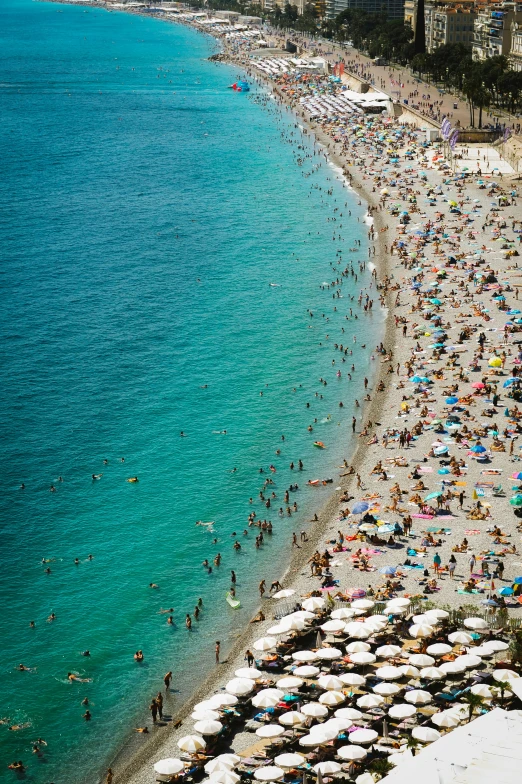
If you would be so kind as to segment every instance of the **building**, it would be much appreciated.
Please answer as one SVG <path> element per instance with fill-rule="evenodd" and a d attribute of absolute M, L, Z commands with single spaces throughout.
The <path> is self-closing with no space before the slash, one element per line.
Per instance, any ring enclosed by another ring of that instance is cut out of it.
<path fill-rule="evenodd" d="M 390 19 L 404 19 L 404 10 L 405 0 L 326 0 L 326 18 L 333 19 L 342 12 L 348 9 L 358 9 L 373 13 L 385 11 Z"/>
<path fill-rule="evenodd" d="M 425 7 L 426 51 L 432 52 L 442 45 L 448 44 L 461 43 L 471 48 L 474 41 L 474 25 L 477 15 L 475 0 L 461 0 L 457 2 L 446 2 L 442 0 L 426 0 Z"/>
<path fill-rule="evenodd" d="M 522 3 L 500 3 L 487 6 L 478 11 L 474 26 L 473 58 L 477 60 L 484 60 L 497 55 L 509 56 L 512 48 L 512 31 L 513 25 L 522 23 Z"/>
<path fill-rule="evenodd" d="M 522 23 L 512 22 L 511 29 L 511 47 L 509 55 L 509 60 L 511 68 L 515 71 L 522 71 Z"/>
<path fill-rule="evenodd" d="M 415 34 L 416 20 L 417 4 L 417 0 L 405 0 L 404 5 L 404 20 L 405 24 L 410 26 Z"/>

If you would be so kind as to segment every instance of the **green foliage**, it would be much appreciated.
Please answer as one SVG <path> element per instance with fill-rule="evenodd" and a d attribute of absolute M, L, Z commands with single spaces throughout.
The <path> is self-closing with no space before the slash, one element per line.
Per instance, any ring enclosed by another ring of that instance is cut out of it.
<path fill-rule="evenodd" d="M 511 662 L 514 664 L 522 664 L 522 630 L 517 630 L 514 634 L 511 644 L 509 649 Z"/>
<path fill-rule="evenodd" d="M 461 697 L 462 701 L 467 703 L 468 707 L 468 722 L 470 722 L 472 718 L 474 711 L 484 705 L 484 699 L 478 695 L 471 693 L 473 692 L 468 692 Z"/>
<path fill-rule="evenodd" d="M 377 759 L 370 763 L 370 769 L 372 773 L 376 774 L 378 780 L 383 778 L 393 769 L 393 765 L 386 759 Z"/>

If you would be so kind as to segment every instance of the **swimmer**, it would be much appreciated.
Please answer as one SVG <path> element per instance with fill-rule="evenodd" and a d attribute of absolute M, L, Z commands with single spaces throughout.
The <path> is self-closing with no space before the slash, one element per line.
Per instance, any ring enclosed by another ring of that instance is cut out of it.
<path fill-rule="evenodd" d="M 154 589 L 159 589 L 159 585 L 154 583 L 150 583 L 149 586 L 149 588 Z"/>
<path fill-rule="evenodd" d="M 128 478 L 126 481 L 130 483 L 137 483 L 138 481 L 138 477 L 136 476 L 134 477 Z"/>
<path fill-rule="evenodd" d="M 91 656 L 90 655 L 90 650 L 80 651 L 80 655 L 87 657 Z"/>
<path fill-rule="evenodd" d="M 161 608 L 160 609 L 157 614 L 170 614 L 174 612 L 174 608 L 165 609 Z"/>
<path fill-rule="evenodd" d="M 103 473 L 99 474 L 95 474 L 93 473 L 92 475 L 92 479 L 93 481 L 101 479 L 101 478 L 103 475 Z"/>
<path fill-rule="evenodd" d="M 144 658 L 144 655 L 142 650 L 138 650 L 134 655 L 134 660 L 138 662 L 143 662 Z"/>
<path fill-rule="evenodd" d="M 48 616 L 47 621 L 48 623 L 52 623 L 56 618 L 56 616 L 54 612 L 50 612 L 52 613 Z"/>
<path fill-rule="evenodd" d="M 137 732 L 143 734 L 148 734 L 149 732 L 148 728 L 146 727 L 137 727 L 139 728 L 135 728 L 135 732 Z"/>

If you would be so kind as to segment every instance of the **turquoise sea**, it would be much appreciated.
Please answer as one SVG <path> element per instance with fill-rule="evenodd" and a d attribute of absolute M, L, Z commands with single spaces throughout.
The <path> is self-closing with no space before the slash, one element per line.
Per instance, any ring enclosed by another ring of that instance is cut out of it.
<path fill-rule="evenodd" d="M 335 279 L 336 251 L 343 249 L 343 263 L 367 258 L 364 206 L 337 179 L 335 169 L 305 157 L 313 149 L 289 116 L 264 101 L 260 87 L 247 97 L 227 89 L 238 71 L 206 61 L 215 44 L 194 31 L 156 19 L 27 0 L 5 0 L 0 7 L 1 204 L 0 421 L 2 451 L 1 572 L 0 782 L 16 780 L 7 763 L 21 759 L 28 767 L 26 780 L 43 784 L 99 781 L 100 772 L 145 715 L 167 669 L 173 670 L 176 691 L 166 709 L 171 712 L 213 665 L 215 639 L 221 639 L 224 654 L 258 604 L 256 583 L 283 575 L 293 531 L 300 531 L 327 497 L 328 488 L 304 488 L 307 479 L 337 475 L 336 465 L 354 451 L 351 432 L 352 400 L 363 396 L 362 377 L 373 372 L 368 350 L 382 339 L 383 315 L 377 308 L 367 317 L 356 307 L 359 288 L 370 283 L 369 271 L 345 282 L 341 300 L 320 286 Z M 251 509 L 273 521 L 274 533 L 258 551 L 254 546 L 255 529 L 242 537 Z M 340 356 L 330 345 L 342 335 L 358 371 L 353 382 L 335 375 Z M 263 480 L 260 466 L 274 479 L 278 498 L 270 510 L 255 502 Z M 282 492 L 292 482 L 299 482 L 297 515 L 278 517 Z M 237 572 L 241 609 L 235 612 L 224 602 L 231 568 Z M 189 634 L 183 622 L 201 596 L 205 609 Z M 222 565 L 209 576 L 200 563 L 222 553 Z M 36 737 L 48 742 L 42 759 L 30 753 Z M 195 525 L 196 520 L 215 521 L 215 535 Z M 158 610 L 175 607 L 173 628 Z M 358 321 L 344 319 L 350 305 L 361 314 Z M 143 666 L 132 660 L 137 648 L 146 653 Z M 289 464 L 302 458 L 305 471 L 290 471 Z M 233 552 L 234 530 L 239 534 L 243 550 Z M 90 682 L 68 683 L 68 671 Z M 316 437 L 328 445 L 323 452 L 312 447 Z M 93 718 L 83 721 L 85 696 Z M 358 238 L 363 243 L 357 254 L 348 252 Z M 313 435 L 306 429 L 317 418 Z"/>

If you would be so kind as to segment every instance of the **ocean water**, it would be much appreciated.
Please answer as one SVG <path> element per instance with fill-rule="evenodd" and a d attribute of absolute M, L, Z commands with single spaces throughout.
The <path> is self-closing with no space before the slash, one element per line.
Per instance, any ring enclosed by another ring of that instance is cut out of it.
<path fill-rule="evenodd" d="M 0 782 L 14 780 L 7 763 L 23 759 L 31 783 L 93 782 L 145 713 L 167 670 L 173 670 L 175 691 L 165 710 L 171 712 L 213 665 L 214 640 L 221 639 L 224 654 L 257 606 L 257 583 L 282 576 L 293 530 L 301 530 L 327 497 L 328 489 L 305 488 L 307 478 L 334 476 L 341 457 L 350 457 L 352 403 L 373 367 L 368 349 L 382 339 L 384 317 L 378 308 L 366 317 L 349 298 L 370 282 L 369 271 L 345 282 L 340 300 L 320 286 L 335 279 L 336 251 L 342 250 L 343 263 L 367 258 L 364 206 L 317 157 L 297 161 L 314 149 L 287 114 L 266 103 L 260 87 L 247 97 L 227 89 L 238 70 L 206 61 L 214 43 L 191 30 L 151 18 L 21 0 L 5 0 L 0 7 L 1 204 L 0 421 L 2 451 L 1 572 Z M 274 534 L 256 551 L 253 530 L 242 537 L 251 508 L 274 522 Z M 351 383 L 331 346 L 343 327 L 357 372 Z M 299 482 L 298 513 L 279 518 L 280 495 L 291 482 Z M 256 501 L 263 479 L 260 467 L 273 477 L 279 497 L 269 511 Z M 233 611 L 225 602 L 231 568 L 237 572 L 241 610 Z M 183 622 L 202 596 L 203 614 L 189 634 Z M 200 563 L 222 553 L 222 565 L 209 576 Z M 30 753 L 36 737 L 48 742 L 42 759 Z M 169 627 L 159 609 L 174 607 L 175 626 Z M 194 525 L 197 520 L 214 521 L 215 534 Z M 92 722 L 82 720 L 84 697 L 89 698 Z M 290 471 L 289 463 L 302 458 L 304 472 Z M 137 648 L 146 653 L 143 666 L 132 660 Z M 358 321 L 344 319 L 350 306 L 361 315 Z M 238 533 L 243 550 L 233 552 L 233 531 Z M 324 452 L 312 447 L 316 438 L 327 443 Z M 88 680 L 70 684 L 68 671 Z M 363 243 L 358 253 L 348 252 L 358 238 Z M 18 672 L 20 662 L 33 671 Z"/>

